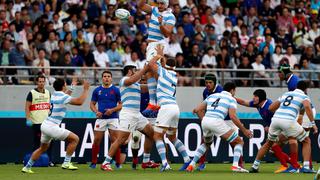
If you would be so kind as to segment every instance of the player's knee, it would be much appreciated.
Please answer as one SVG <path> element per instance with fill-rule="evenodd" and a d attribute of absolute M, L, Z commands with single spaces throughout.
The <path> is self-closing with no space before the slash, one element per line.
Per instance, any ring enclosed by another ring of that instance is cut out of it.
<path fill-rule="evenodd" d="M 309 137 L 307 137 L 301 142 L 305 145 L 310 145 L 311 143 L 311 141 Z"/>
<path fill-rule="evenodd" d="M 68 139 L 70 143 L 78 144 L 79 140 L 79 137 L 75 134 L 73 133 L 69 135 Z"/>
<path fill-rule="evenodd" d="M 172 142 L 174 142 L 177 138 L 175 134 L 173 135 L 169 135 L 168 133 L 167 138 Z"/>
<path fill-rule="evenodd" d="M 40 152 L 42 153 L 48 150 L 48 149 L 50 145 L 48 144 L 41 144 L 41 146 L 39 148 Z"/>
<path fill-rule="evenodd" d="M 95 137 L 94 140 L 93 144 L 94 143 L 96 145 L 100 145 L 101 141 L 101 138 Z"/>
<path fill-rule="evenodd" d="M 238 137 L 231 142 L 229 143 L 233 146 L 234 146 L 238 144 L 243 145 L 244 143 L 242 139 L 238 136 Z"/>
<path fill-rule="evenodd" d="M 204 137 L 204 143 L 209 147 L 212 143 L 213 141 L 213 137 Z"/>

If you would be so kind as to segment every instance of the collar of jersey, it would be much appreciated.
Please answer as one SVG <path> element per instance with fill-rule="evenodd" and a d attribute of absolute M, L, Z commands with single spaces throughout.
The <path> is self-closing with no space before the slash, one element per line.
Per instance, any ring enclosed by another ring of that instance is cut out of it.
<path fill-rule="evenodd" d="M 264 107 L 266 104 L 268 100 L 267 98 L 261 107 L 261 108 L 265 108 Z"/>
<path fill-rule="evenodd" d="M 288 84 L 289 82 L 293 76 L 293 74 L 291 74 L 288 79 L 287 82 Z"/>
<path fill-rule="evenodd" d="M 302 90 L 298 89 L 296 89 L 293 91 L 303 94 L 305 94 Z"/>
<path fill-rule="evenodd" d="M 231 96 L 233 95 L 231 93 L 226 91 L 222 91 L 221 93 Z"/>

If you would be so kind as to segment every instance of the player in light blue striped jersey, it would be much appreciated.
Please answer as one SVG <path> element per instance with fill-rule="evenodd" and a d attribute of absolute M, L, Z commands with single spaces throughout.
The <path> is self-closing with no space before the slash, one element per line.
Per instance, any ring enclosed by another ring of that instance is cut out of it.
<path fill-rule="evenodd" d="M 199 146 L 192 161 L 189 165 L 186 170 L 191 173 L 195 168 L 195 165 L 200 158 L 212 144 L 214 135 L 223 139 L 229 142 L 234 148 L 234 152 L 233 163 L 231 169 L 234 172 L 248 172 L 247 170 L 240 167 L 239 162 L 240 157 L 243 151 L 243 140 L 238 136 L 238 132 L 228 126 L 224 120 L 228 113 L 230 118 L 233 122 L 243 133 L 246 137 L 251 138 L 252 134 L 250 130 L 246 129 L 237 117 L 236 115 L 237 103 L 234 97 L 236 89 L 235 83 L 226 83 L 223 88 L 225 90 L 220 93 L 216 93 L 209 96 L 197 107 L 192 111 L 197 114 L 201 120 L 202 131 L 203 130 L 204 143 Z"/>
<path fill-rule="evenodd" d="M 288 138 L 289 142 L 290 152 L 290 156 L 292 167 L 291 167 L 285 171 L 292 173 L 299 172 L 300 166 L 297 161 L 298 159 L 298 146 L 296 142 L 297 140 L 302 142 L 303 146 L 307 146 L 310 142 L 308 135 L 304 129 L 297 121 L 299 115 L 302 108 L 304 108 L 307 115 L 309 119 L 313 126 L 314 133 L 318 133 L 318 129 L 314 122 L 314 118 L 309 97 L 306 95 L 307 85 L 304 81 L 299 81 L 297 85 L 297 89 L 284 93 L 278 100 L 274 102 L 270 105 L 269 110 L 275 112 L 272 119 L 268 134 L 268 138 L 265 144 L 261 147 L 251 168 L 249 173 L 257 173 L 259 168 L 260 162 L 264 156 L 269 150 L 272 146 L 277 140 L 277 137 L 281 134 Z M 304 159 L 310 159 L 310 151 L 303 150 L 302 154 Z"/>
<path fill-rule="evenodd" d="M 101 169 L 105 171 L 112 171 L 111 164 L 112 157 L 115 155 L 119 147 L 125 143 L 129 136 L 133 131 L 137 130 L 146 135 L 146 137 L 150 143 L 148 143 L 149 146 L 144 146 L 144 156 L 149 156 L 153 145 L 152 141 L 153 137 L 153 130 L 151 125 L 148 121 L 140 112 L 141 88 L 138 82 L 148 69 L 148 66 L 145 66 L 142 70 L 138 71 L 136 70 L 136 66 L 132 65 L 126 65 L 123 70 L 124 77 L 120 81 L 120 92 L 121 96 L 122 108 L 119 115 L 119 125 L 118 130 L 119 130 L 117 139 L 113 142 L 110 148 L 105 160 L 101 166 Z"/>
<path fill-rule="evenodd" d="M 146 4 L 146 0 L 140 0 L 138 4 L 139 8 L 143 11 L 147 13 L 151 14 L 151 20 L 149 21 L 148 34 L 148 45 L 146 51 L 146 61 L 149 62 L 156 54 L 156 48 L 159 44 L 166 49 L 168 46 L 168 39 L 171 35 L 173 31 L 176 21 L 175 17 L 168 6 L 169 6 L 169 0 L 157 0 L 158 5 L 157 7 Z M 153 118 L 157 115 L 159 108 L 157 104 L 155 90 L 157 83 L 153 75 L 152 77 L 148 77 L 148 87 L 150 98 L 149 103 L 146 109 L 143 113 L 144 116 L 148 118 Z"/>
<path fill-rule="evenodd" d="M 52 139 L 58 139 L 62 141 L 67 141 L 68 143 L 66 154 L 62 168 L 70 170 L 77 170 L 78 168 L 74 166 L 71 162 L 71 158 L 77 146 L 79 139 L 77 135 L 68 130 L 59 127 L 62 121 L 65 116 L 67 109 L 66 105 L 68 104 L 81 106 L 86 99 L 88 95 L 90 84 L 86 81 L 84 81 L 83 86 L 83 91 L 81 95 L 77 98 L 73 98 L 69 95 L 65 93 L 67 89 L 65 81 L 62 79 L 58 79 L 54 82 L 53 86 L 55 90 L 51 97 L 50 103 L 51 103 L 50 113 L 47 119 L 42 123 L 41 128 L 41 144 L 39 148 L 33 152 L 31 157 L 25 167 L 23 167 L 22 172 L 27 173 L 33 173 L 31 168 L 36 160 L 39 159 L 40 155 L 46 151 L 49 147 L 50 143 Z"/>
<path fill-rule="evenodd" d="M 167 134 L 168 139 L 173 143 L 175 147 L 182 156 L 184 161 L 184 165 L 180 169 L 181 171 L 185 169 L 189 163 L 190 159 L 187 153 L 184 145 L 176 136 L 178 126 L 180 111 L 176 101 L 176 96 L 177 76 L 174 70 L 175 66 L 175 59 L 172 58 L 166 59 L 163 54 L 163 47 L 159 45 L 156 47 L 157 55 L 150 61 L 149 66 L 151 70 L 157 74 L 156 78 L 157 80 L 157 87 L 156 92 L 158 104 L 160 105 L 160 109 L 155 123 L 154 130 L 154 138 L 158 152 L 161 158 L 162 162 L 161 172 L 171 169 L 167 161 L 166 156 L 166 151 L 165 146 L 163 140 L 164 135 Z M 157 60 L 161 58 L 161 63 Z"/>

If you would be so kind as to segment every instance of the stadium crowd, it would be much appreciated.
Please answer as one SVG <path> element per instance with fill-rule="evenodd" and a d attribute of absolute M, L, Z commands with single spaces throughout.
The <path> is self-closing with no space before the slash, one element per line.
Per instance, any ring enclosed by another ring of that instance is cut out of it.
<path fill-rule="evenodd" d="M 281 60 L 288 62 L 292 69 L 313 70 L 320 70 L 320 23 L 319 18 L 320 0 L 228 0 L 224 1 L 216 0 L 171 0 L 171 9 L 177 21 L 174 33 L 169 39 L 169 44 L 165 54 L 176 58 L 177 68 L 215 68 L 248 69 L 261 70 L 253 76 L 258 77 L 268 77 L 270 74 L 264 72 L 265 69 L 277 69 Z M 129 63 L 134 64 L 138 67 L 143 67 L 145 62 L 147 42 L 145 41 L 147 34 L 150 16 L 138 9 L 136 0 L 127 1 L 119 0 L 43 0 L 39 1 L 27 0 L 0 0 L 0 66 L 33 66 L 42 67 L 43 69 L 29 71 L 16 69 L 7 70 L 7 75 L 32 75 L 42 73 L 52 82 L 54 81 L 53 75 L 78 75 L 87 73 L 83 71 L 56 69 L 49 69 L 54 66 L 89 67 L 121 67 Z M 122 21 L 114 16 L 115 9 L 122 7 L 129 10 L 131 15 L 127 21 Z M 313 79 L 313 86 L 318 87 L 319 73 L 300 73 L 299 76 L 303 79 Z M 179 71 L 179 85 L 182 86 L 191 84 L 188 72 Z M 229 73 L 231 77 L 250 77 L 250 72 Z M 245 80 L 237 80 L 238 86 L 249 86 L 251 81 Z M 9 78 L 8 82 L 14 84 L 22 83 L 16 78 Z M 269 86 L 273 83 L 266 82 L 257 86 Z M 4 70 L 0 68 L 0 74 Z M 4 79 L 0 79 L 1 85 Z"/>

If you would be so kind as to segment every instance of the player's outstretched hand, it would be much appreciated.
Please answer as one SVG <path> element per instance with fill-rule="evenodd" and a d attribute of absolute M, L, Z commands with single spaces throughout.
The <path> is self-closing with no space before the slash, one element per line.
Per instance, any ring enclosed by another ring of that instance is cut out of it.
<path fill-rule="evenodd" d="M 251 137 L 252 139 L 253 135 L 251 131 L 247 129 L 243 132 L 246 137 L 250 139 Z"/>
<path fill-rule="evenodd" d="M 313 125 L 313 134 L 317 134 L 318 133 L 318 129 L 316 125 Z"/>
<path fill-rule="evenodd" d="M 157 55 L 164 56 L 164 46 L 160 44 L 158 44 L 155 49 L 157 53 Z"/>
<path fill-rule="evenodd" d="M 83 89 L 85 90 L 89 90 L 90 86 L 90 83 L 86 80 L 84 80 L 83 83 Z"/>

